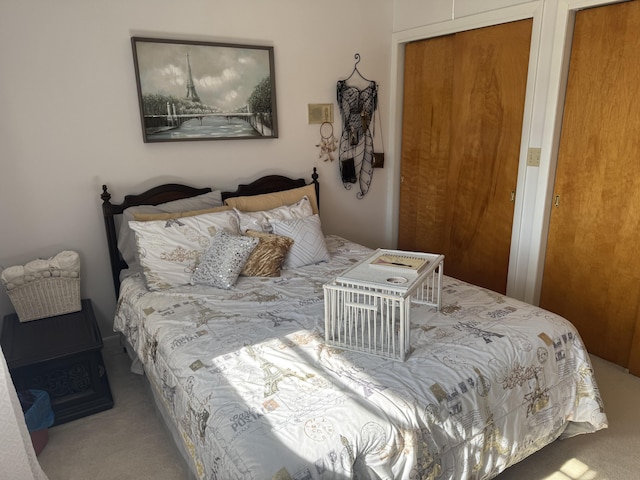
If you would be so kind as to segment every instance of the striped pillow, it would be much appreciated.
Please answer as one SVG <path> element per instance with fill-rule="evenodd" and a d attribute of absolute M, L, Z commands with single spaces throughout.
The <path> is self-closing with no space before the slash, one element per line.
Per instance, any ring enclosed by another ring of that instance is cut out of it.
<path fill-rule="evenodd" d="M 289 251 L 284 263 L 284 268 L 296 268 L 329 260 L 329 255 L 322 230 L 319 216 L 318 214 L 307 217 L 298 219 L 279 221 L 275 220 L 271 222 L 274 234 L 279 235 L 286 236 L 295 240 Z"/>

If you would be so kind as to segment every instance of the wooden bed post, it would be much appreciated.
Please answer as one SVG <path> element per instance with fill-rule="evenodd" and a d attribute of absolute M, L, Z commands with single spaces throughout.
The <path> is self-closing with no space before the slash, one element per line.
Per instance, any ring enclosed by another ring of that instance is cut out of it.
<path fill-rule="evenodd" d="M 101 199 L 103 200 L 102 207 L 107 236 L 111 270 L 116 298 L 119 298 L 119 292 L 120 282 L 119 273 L 122 268 L 124 263 L 121 259 L 117 246 L 117 240 L 114 217 L 113 205 L 110 203 L 111 195 L 107 190 L 107 186 L 102 184 L 102 190 Z"/>
<path fill-rule="evenodd" d="M 320 207 L 320 192 L 318 178 L 319 176 L 317 172 L 317 168 L 315 167 L 313 168 L 312 179 L 312 183 L 314 184 L 316 195 L 318 210 Z"/>

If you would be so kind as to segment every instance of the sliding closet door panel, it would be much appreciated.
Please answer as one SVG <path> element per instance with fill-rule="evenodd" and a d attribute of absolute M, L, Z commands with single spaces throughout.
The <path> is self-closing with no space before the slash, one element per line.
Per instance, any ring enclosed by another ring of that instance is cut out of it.
<path fill-rule="evenodd" d="M 408 44 L 405 51 L 405 72 L 401 174 L 403 181 L 400 188 L 399 245 L 401 249 L 445 253 L 446 274 L 504 293 L 506 288 L 514 203 L 511 195 L 515 192 L 523 116 L 532 21 L 523 20 Z"/>
<path fill-rule="evenodd" d="M 448 168 L 450 153 L 452 123 L 451 119 L 454 49 L 455 37 L 451 35 L 408 44 L 405 50 L 405 72 L 402 141 L 399 229 L 399 248 L 413 251 L 442 252 L 446 250 L 449 231 L 446 220 L 448 204 Z"/>
<path fill-rule="evenodd" d="M 512 195 L 516 188 L 531 34 L 531 19 L 465 32 L 456 35 L 454 74 L 454 88 L 455 96 L 452 119 L 455 128 L 451 140 L 451 158 L 448 184 L 453 196 L 453 203 L 449 211 L 451 228 L 447 260 L 447 273 L 479 285 L 504 293 L 506 288 L 514 207 Z"/>
<path fill-rule="evenodd" d="M 635 371 L 640 374 L 640 356 L 632 353 L 640 300 L 640 256 L 637 251 L 640 234 L 640 88 L 640 1 L 584 10 L 577 13 L 576 18 L 556 176 L 555 193 L 558 205 L 552 209 L 540 304 L 544 307 L 565 316 L 576 326 L 590 352 L 626 367 L 630 358 L 635 358 Z M 640 332 L 636 332 L 635 349 L 640 347 Z"/>

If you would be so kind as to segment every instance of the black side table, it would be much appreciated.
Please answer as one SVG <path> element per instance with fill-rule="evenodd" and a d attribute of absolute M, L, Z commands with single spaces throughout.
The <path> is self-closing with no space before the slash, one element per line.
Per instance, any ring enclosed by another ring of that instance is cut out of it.
<path fill-rule="evenodd" d="M 20 323 L 17 314 L 7 315 L 4 319 L 0 340 L 16 390 L 37 389 L 44 390 L 49 393 L 57 425 L 108 409 L 113 406 L 113 400 L 101 352 L 103 344 L 90 299 L 83 299 L 81 311 L 43 319 Z"/>

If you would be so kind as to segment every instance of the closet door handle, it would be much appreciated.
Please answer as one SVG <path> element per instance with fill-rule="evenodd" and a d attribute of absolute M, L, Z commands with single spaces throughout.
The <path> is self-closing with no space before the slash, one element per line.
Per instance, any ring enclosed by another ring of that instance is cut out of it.
<path fill-rule="evenodd" d="M 560 196 L 558 195 L 556 195 L 554 199 L 554 205 L 555 207 L 559 207 L 560 201 Z"/>
<path fill-rule="evenodd" d="M 513 202 L 515 201 L 516 192 L 513 190 L 512 189 L 510 197 L 510 201 Z"/>

